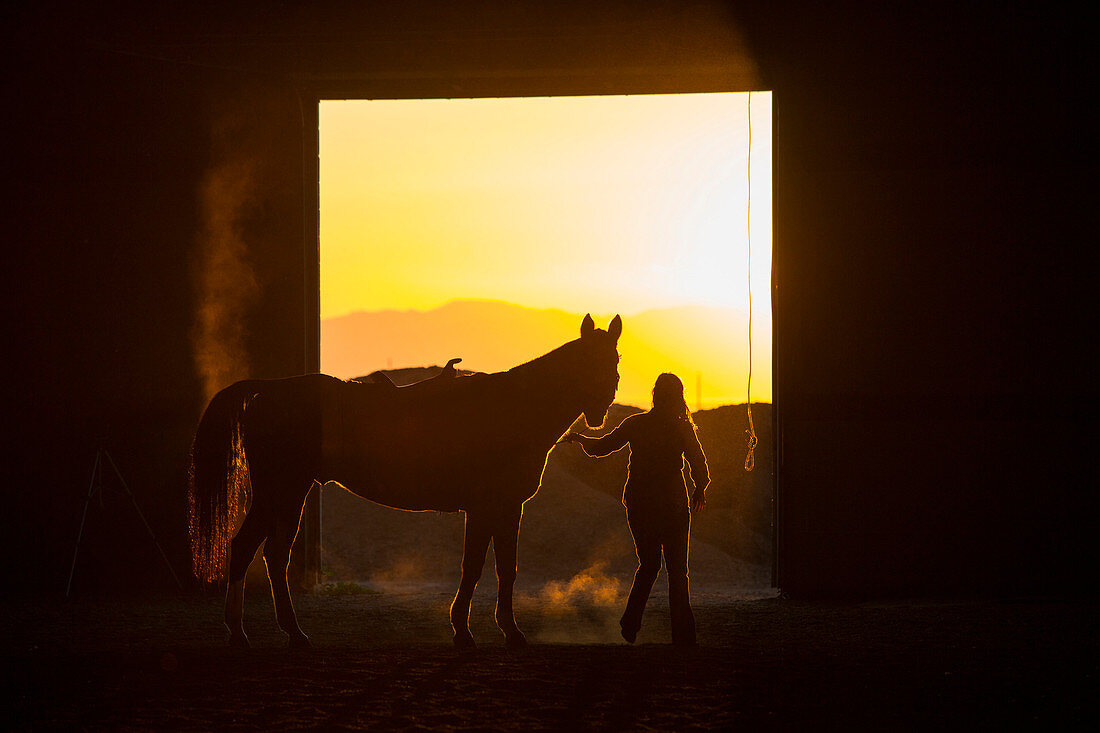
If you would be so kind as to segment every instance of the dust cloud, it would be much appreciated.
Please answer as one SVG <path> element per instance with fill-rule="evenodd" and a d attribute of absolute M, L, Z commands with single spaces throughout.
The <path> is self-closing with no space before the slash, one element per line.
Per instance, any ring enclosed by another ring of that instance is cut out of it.
<path fill-rule="evenodd" d="M 258 288 L 255 277 L 247 261 L 247 248 L 241 233 L 241 211 L 253 189 L 252 166 L 246 161 L 228 161 L 209 171 L 202 184 L 201 199 L 203 226 L 200 244 L 201 259 L 199 279 L 200 307 L 193 337 L 194 356 L 207 400 L 217 391 L 247 374 L 248 363 L 244 346 L 245 333 L 241 313 L 254 297 Z"/>
<path fill-rule="evenodd" d="M 624 606 L 626 589 L 622 580 L 607 574 L 607 561 L 597 560 L 568 580 L 550 580 L 535 594 L 520 594 L 517 598 L 517 606 L 527 612 L 536 612 L 542 615 L 544 621 L 534 636 L 536 641 L 547 643 L 621 643 L 618 620 Z"/>
<path fill-rule="evenodd" d="M 247 120 L 241 114 L 223 113 L 215 118 L 211 132 L 211 164 L 200 181 L 197 193 L 200 219 L 194 273 L 198 309 L 191 337 L 195 365 L 207 399 L 226 386 L 248 375 L 249 367 L 245 343 L 246 333 L 245 314 L 257 297 L 259 285 L 248 255 L 248 223 L 257 208 L 260 157 L 250 142 Z"/>

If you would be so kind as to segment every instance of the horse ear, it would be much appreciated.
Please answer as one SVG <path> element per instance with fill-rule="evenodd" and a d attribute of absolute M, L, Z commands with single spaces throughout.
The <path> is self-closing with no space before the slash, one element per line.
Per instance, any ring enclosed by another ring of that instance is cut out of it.
<path fill-rule="evenodd" d="M 622 321 L 620 316 L 616 315 L 611 321 L 608 327 L 608 332 L 614 340 L 618 340 L 622 331 Z"/>
<path fill-rule="evenodd" d="M 587 336 L 594 332 L 595 328 L 594 320 L 590 314 L 586 314 L 582 322 L 580 332 L 582 338 Z"/>

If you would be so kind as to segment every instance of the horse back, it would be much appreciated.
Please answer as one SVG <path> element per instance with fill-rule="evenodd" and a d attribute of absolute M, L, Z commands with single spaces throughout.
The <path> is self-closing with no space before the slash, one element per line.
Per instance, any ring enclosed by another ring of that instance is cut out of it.
<path fill-rule="evenodd" d="M 324 424 L 326 460 L 333 479 L 357 494 L 396 508 L 456 510 L 489 497 L 528 490 L 527 499 L 537 485 L 548 446 L 537 447 L 510 430 L 502 417 L 510 406 L 507 382 L 496 375 L 480 375 L 449 380 L 425 382 L 395 390 L 369 390 L 354 382 L 338 387 Z"/>
<path fill-rule="evenodd" d="M 275 467 L 278 475 L 301 475 L 300 481 L 337 482 L 358 495 L 398 509 L 454 511 L 507 496 L 524 501 L 536 492 L 549 446 L 530 438 L 509 424 L 514 399 L 504 375 L 483 375 L 423 383 L 395 389 L 383 385 L 341 380 L 324 374 L 314 374 L 258 382 L 244 419 L 244 436 L 250 463 L 257 459 Z"/>

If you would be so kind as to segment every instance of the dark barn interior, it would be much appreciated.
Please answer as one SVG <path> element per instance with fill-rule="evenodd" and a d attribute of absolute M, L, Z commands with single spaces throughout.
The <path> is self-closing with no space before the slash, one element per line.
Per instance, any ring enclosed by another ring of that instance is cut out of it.
<path fill-rule="evenodd" d="M 915 598 L 1058 598 L 1090 603 L 1098 577 L 1091 553 L 1097 504 L 1087 445 L 1096 382 L 1088 345 L 1093 339 L 1085 202 L 1093 168 L 1085 41 L 1070 11 L 1017 2 L 977 10 L 945 3 L 802 8 L 782 3 L 378 3 L 242 4 L 7 4 L 3 10 L 8 195 L 5 216 L 7 479 L 7 597 L 62 603 L 97 449 L 109 451 L 180 579 L 188 583 L 186 467 L 190 435 L 213 390 L 243 377 L 280 377 L 316 370 L 316 100 L 333 97 L 430 97 L 773 90 L 776 109 L 774 307 L 777 446 L 777 588 L 793 601 Z M 97 597 L 174 589 L 174 581 L 125 495 L 107 491 L 92 503 L 73 593 Z"/>

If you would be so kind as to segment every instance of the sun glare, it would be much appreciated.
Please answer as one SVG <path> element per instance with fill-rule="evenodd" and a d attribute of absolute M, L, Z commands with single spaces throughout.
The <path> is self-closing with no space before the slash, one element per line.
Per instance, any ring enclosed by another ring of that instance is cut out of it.
<path fill-rule="evenodd" d="M 389 366 L 418 366 L 419 351 L 390 340 L 356 363 L 335 365 L 340 347 L 327 325 L 365 311 L 431 311 L 454 300 L 502 301 L 526 309 L 555 309 L 579 317 L 585 313 L 625 316 L 621 401 L 643 404 L 649 395 L 628 392 L 627 383 L 651 384 L 657 373 L 678 367 L 689 386 L 702 373 L 704 406 L 744 401 L 749 293 L 749 244 L 751 223 L 753 331 L 753 400 L 770 401 L 771 131 L 771 93 L 753 93 L 437 100 L 325 101 L 320 104 L 320 145 L 322 369 L 346 378 Z M 473 324 L 461 349 L 473 368 L 496 371 L 513 365 L 477 359 L 486 331 Z M 546 349 L 558 345 L 561 333 L 546 333 Z"/>

